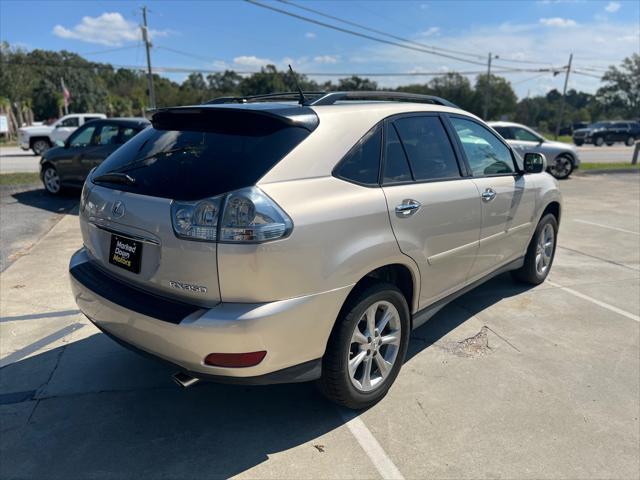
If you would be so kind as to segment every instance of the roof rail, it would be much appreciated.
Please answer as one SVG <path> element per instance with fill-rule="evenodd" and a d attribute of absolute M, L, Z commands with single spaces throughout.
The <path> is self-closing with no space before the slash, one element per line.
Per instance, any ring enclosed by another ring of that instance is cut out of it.
<path fill-rule="evenodd" d="M 206 104 L 244 103 L 249 103 L 253 101 L 260 101 L 274 99 L 289 99 L 298 100 L 300 97 L 300 92 L 296 91 L 297 92 L 280 92 L 274 93 L 235 97 L 233 96 L 219 97 L 206 102 Z M 327 92 L 323 91 L 303 91 L 303 94 L 311 96 L 325 96 Z"/>
<path fill-rule="evenodd" d="M 332 105 L 339 101 L 352 100 L 396 101 L 400 102 L 421 103 L 427 103 L 456 108 L 460 107 L 446 100 L 436 96 L 409 93 L 403 92 L 381 91 L 347 91 L 345 92 L 333 92 L 327 93 L 323 96 L 315 100 L 308 102 L 310 106 Z"/>

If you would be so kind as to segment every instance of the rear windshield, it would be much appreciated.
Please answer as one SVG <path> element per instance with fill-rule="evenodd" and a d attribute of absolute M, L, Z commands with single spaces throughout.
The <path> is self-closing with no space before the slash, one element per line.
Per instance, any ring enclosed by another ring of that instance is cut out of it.
<path fill-rule="evenodd" d="M 145 195 L 182 200 L 197 200 L 253 185 L 277 163 L 310 134 L 308 130 L 266 117 L 250 116 L 241 124 L 235 121 L 222 125 L 216 122 L 206 125 L 187 122 L 179 130 L 148 128 L 110 155 L 92 174 L 92 180 L 108 173 L 125 173 L 136 182 L 130 185 L 123 182 L 112 183 L 100 181 L 99 185 Z"/>

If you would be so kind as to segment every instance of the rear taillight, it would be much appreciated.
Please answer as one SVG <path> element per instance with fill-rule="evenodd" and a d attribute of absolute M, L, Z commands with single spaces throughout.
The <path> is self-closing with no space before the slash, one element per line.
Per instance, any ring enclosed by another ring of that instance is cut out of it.
<path fill-rule="evenodd" d="M 175 234 L 184 239 L 214 242 L 251 243 L 258 243 L 282 238 L 288 235 L 292 228 L 292 221 L 280 207 L 257 187 L 248 187 L 225 195 L 196 202 L 172 202 L 172 222 Z"/>

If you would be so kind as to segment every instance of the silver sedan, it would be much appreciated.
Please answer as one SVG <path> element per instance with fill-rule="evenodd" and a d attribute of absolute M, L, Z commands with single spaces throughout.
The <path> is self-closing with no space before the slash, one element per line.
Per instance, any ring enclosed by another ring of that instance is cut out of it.
<path fill-rule="evenodd" d="M 515 149 L 523 156 L 526 153 L 532 152 L 544 154 L 547 160 L 548 166 L 547 171 L 558 179 L 567 179 L 575 169 L 579 168 L 580 161 L 576 147 L 571 144 L 549 140 L 545 138 L 540 134 L 532 129 L 524 125 L 510 122 L 489 122 L 489 125 L 495 130 Z"/>

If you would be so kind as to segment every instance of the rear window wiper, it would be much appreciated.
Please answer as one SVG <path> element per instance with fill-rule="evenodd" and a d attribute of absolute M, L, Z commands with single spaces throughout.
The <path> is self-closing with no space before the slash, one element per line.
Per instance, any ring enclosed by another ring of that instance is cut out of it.
<path fill-rule="evenodd" d="M 175 153 L 183 153 L 196 152 L 204 147 L 200 145 L 188 145 L 190 146 L 179 147 L 172 149 L 158 152 L 125 165 L 122 167 L 106 174 L 113 173 L 122 173 L 146 167 L 153 163 L 151 160 L 155 160 L 161 156 L 169 156 Z"/>
<path fill-rule="evenodd" d="M 110 172 L 96 177 L 91 180 L 95 183 L 111 183 L 122 184 L 132 186 L 136 185 L 136 180 L 131 176 L 127 174 L 123 173 L 115 172 Z"/>

